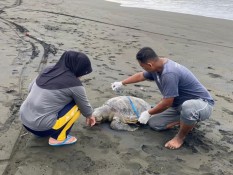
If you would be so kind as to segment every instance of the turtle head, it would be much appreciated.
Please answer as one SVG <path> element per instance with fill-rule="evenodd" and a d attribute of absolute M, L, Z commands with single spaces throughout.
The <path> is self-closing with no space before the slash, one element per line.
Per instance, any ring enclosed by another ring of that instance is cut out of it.
<path fill-rule="evenodd" d="M 109 120 L 110 108 L 108 106 L 104 105 L 102 107 L 96 108 L 94 110 L 93 115 L 96 119 L 96 122 L 99 123 L 103 122 L 107 120 Z"/>
<path fill-rule="evenodd" d="M 93 114 L 92 114 L 95 118 L 97 123 L 101 123 L 103 119 L 102 113 L 100 108 L 95 108 Z"/>

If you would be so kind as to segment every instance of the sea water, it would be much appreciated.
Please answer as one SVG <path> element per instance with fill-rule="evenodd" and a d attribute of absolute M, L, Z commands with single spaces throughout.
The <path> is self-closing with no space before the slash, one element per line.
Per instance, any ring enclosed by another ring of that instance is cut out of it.
<path fill-rule="evenodd" d="M 208 17 L 224 19 L 233 20 L 233 0 L 108 0 L 108 1 L 120 3 L 122 7 L 123 6 L 128 7 L 133 7 L 151 9 L 165 11 L 181 13 L 195 15 L 203 16 Z"/>

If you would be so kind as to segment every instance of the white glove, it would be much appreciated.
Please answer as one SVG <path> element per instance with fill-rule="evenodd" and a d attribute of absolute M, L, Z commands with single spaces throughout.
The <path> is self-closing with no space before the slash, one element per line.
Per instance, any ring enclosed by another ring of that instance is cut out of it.
<path fill-rule="evenodd" d="M 123 85 L 122 82 L 115 82 L 111 84 L 112 90 L 118 92 L 116 91 L 120 91 L 121 90 Z"/>
<path fill-rule="evenodd" d="M 140 123 L 145 124 L 147 123 L 151 116 L 148 111 L 143 111 L 145 112 L 142 112 L 138 120 Z"/>

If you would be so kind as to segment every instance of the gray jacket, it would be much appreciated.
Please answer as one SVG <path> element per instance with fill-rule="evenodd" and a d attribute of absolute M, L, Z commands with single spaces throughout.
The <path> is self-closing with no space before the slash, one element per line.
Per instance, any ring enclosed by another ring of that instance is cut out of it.
<path fill-rule="evenodd" d="M 88 117 L 92 115 L 93 110 L 87 98 L 84 86 L 79 86 L 68 88 L 56 90 L 49 90 L 40 88 L 34 81 L 29 88 L 29 93 L 27 97 L 23 103 L 20 108 L 20 118 L 23 124 L 29 128 L 36 131 L 44 131 L 52 128 L 56 122 L 58 113 L 65 105 L 74 100 L 81 112 L 83 116 Z"/>

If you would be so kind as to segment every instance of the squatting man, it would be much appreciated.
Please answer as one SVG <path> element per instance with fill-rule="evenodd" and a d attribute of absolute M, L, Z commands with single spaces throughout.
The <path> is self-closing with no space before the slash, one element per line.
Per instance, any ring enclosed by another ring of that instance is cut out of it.
<path fill-rule="evenodd" d="M 174 127 L 176 125 L 180 125 L 179 131 L 176 136 L 165 144 L 165 147 L 171 149 L 177 149 L 181 147 L 187 134 L 194 128 L 197 122 L 205 120 L 209 118 L 213 110 L 214 101 L 210 94 L 207 90 L 198 80 L 190 70 L 183 66 L 165 57 L 161 57 L 156 54 L 154 50 L 148 47 L 144 47 L 136 54 L 136 58 L 139 64 L 144 70 L 144 71 L 135 74 L 127 78 L 122 81 L 112 83 L 112 89 L 115 91 L 119 91 L 125 85 L 139 82 L 147 80 L 154 81 L 157 85 L 160 91 L 163 96 L 162 100 L 154 107 L 147 111 L 142 112 L 138 120 L 141 124 L 148 124 L 154 130 L 160 131 Z"/>

